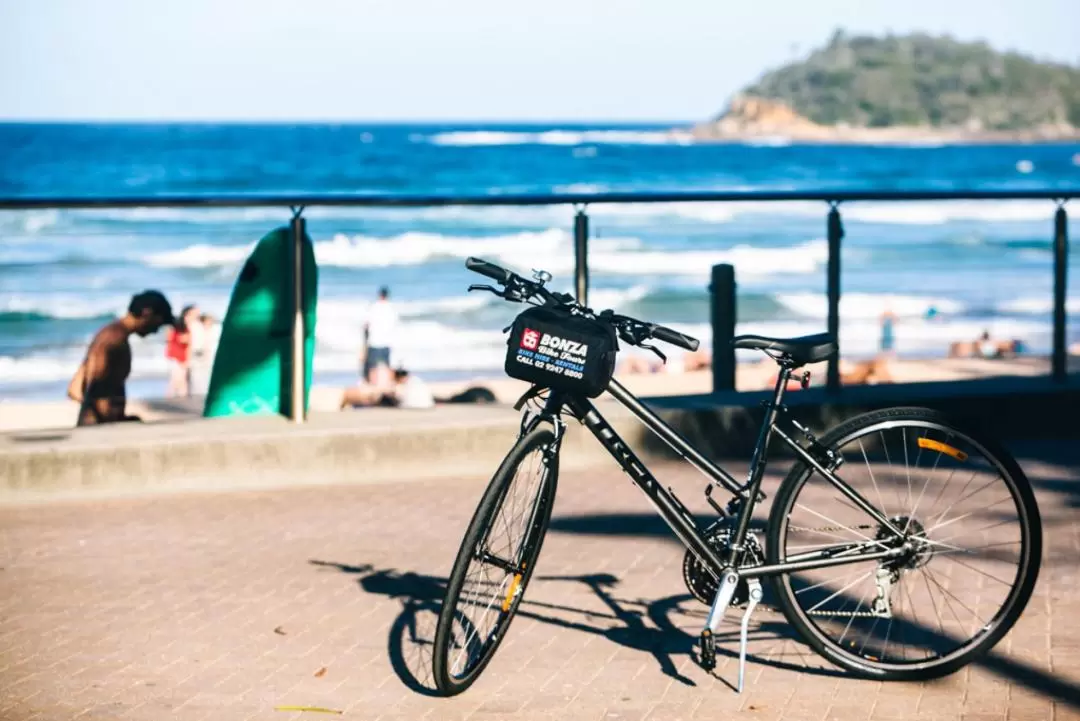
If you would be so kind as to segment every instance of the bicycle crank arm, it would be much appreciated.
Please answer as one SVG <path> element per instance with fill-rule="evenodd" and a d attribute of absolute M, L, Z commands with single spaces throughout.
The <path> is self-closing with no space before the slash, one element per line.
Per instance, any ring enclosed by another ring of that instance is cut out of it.
<path fill-rule="evenodd" d="M 733 569 L 729 568 L 723 572 L 706 624 L 700 636 L 700 664 L 704 670 L 711 672 L 715 667 L 715 634 L 730 604 L 739 580 L 737 573 Z"/>

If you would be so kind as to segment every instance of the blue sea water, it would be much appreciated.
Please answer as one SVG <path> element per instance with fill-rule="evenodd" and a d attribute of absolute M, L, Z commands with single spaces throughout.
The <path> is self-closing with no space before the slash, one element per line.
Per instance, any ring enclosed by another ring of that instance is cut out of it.
<path fill-rule="evenodd" d="M 1080 189 L 1080 144 L 965 146 L 825 146 L 788 144 L 782 137 L 759 143 L 698 144 L 661 126 L 623 125 L 0 125 L 0 196 L 101 196 L 231 192 L 353 192 L 431 194 L 487 194 L 621 191 L 887 189 Z M 221 318 L 240 264 L 258 237 L 289 219 L 289 209 L 150 209 L 0 211 L 0 397 L 60 397 L 93 332 L 125 306 L 132 293 L 151 286 L 165 291 L 177 307 L 191 302 Z M 572 207 L 409 209 L 311 208 L 306 214 L 321 270 L 315 382 L 344 383 L 355 377 L 363 311 L 379 286 L 388 284 L 406 324 L 395 359 L 431 378 L 499 374 L 504 346 L 501 329 L 519 308 L 464 290 L 476 278 L 463 269 L 463 258 L 475 254 L 523 271 L 547 268 L 563 290 L 572 286 Z M 971 339 L 986 328 L 997 336 L 1023 338 L 1034 353 L 1050 347 L 1052 201 L 966 202 L 845 203 L 841 347 L 849 358 L 873 354 L 880 338 L 879 316 L 887 306 L 900 316 L 895 343 L 901 356 L 942 356 L 950 341 Z M 734 262 L 738 282 L 740 331 L 796 335 L 825 329 L 825 210 L 820 202 L 590 206 L 592 304 L 675 326 L 709 341 L 707 283 L 712 263 Z M 163 392 L 166 368 L 161 337 L 136 343 L 132 393 L 146 396 Z M 1070 310 L 1080 311 L 1076 266 L 1070 274 Z M 1080 325 L 1070 325 L 1069 342 L 1080 340 Z"/>

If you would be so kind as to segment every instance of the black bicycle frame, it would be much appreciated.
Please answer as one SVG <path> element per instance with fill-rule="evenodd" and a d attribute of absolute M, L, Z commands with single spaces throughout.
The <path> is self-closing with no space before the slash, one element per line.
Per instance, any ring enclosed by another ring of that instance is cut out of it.
<path fill-rule="evenodd" d="M 853 489 L 833 474 L 831 470 L 776 425 L 776 419 L 792 369 L 783 365 L 752 456 L 746 484 L 740 484 L 729 474 L 706 458 L 683 436 L 647 407 L 615 379 L 610 382 L 607 391 L 680 456 L 738 499 L 736 525 L 726 558 L 722 558 L 706 541 L 693 516 L 670 488 L 664 488 L 600 413 L 588 398 L 552 392 L 545 406 L 544 415 L 556 419 L 565 405 L 586 426 L 651 502 L 674 533 L 718 579 L 726 568 L 738 569 L 740 577 L 757 577 L 899 556 L 905 552 L 904 548 L 887 548 L 879 543 L 883 550 L 831 557 L 828 550 L 799 555 L 800 559 L 772 565 L 741 566 L 750 519 L 759 496 L 767 460 L 767 448 L 774 432 L 803 460 L 879 523 L 902 537 L 903 532 Z"/>

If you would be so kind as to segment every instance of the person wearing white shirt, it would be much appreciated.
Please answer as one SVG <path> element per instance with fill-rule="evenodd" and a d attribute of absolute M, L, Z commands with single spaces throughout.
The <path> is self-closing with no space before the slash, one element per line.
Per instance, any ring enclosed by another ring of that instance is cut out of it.
<path fill-rule="evenodd" d="M 213 363 L 217 346 L 220 340 L 221 327 L 209 314 L 202 314 L 189 328 L 191 336 L 190 346 L 192 355 L 190 364 L 192 375 L 192 390 L 197 395 L 205 395 L 208 391 Z"/>
<path fill-rule="evenodd" d="M 392 380 L 389 388 L 381 388 L 362 382 L 354 386 L 344 388 L 339 408 L 385 406 L 406 409 L 430 409 L 435 407 L 436 401 L 430 389 L 426 383 L 403 368 L 399 368 L 392 373 Z"/>
<path fill-rule="evenodd" d="M 435 400 L 432 393 L 426 383 L 419 378 L 410 374 L 405 369 L 398 369 L 395 373 L 396 388 L 394 394 L 395 404 L 398 408 L 409 409 L 426 409 L 435 407 Z"/>
<path fill-rule="evenodd" d="M 391 351 L 395 342 L 399 318 L 396 311 L 390 301 L 388 288 L 382 287 L 379 291 L 379 297 L 369 310 L 365 326 L 365 353 L 363 369 L 363 375 L 367 382 L 378 387 L 387 387 L 390 381 L 390 373 Z"/>

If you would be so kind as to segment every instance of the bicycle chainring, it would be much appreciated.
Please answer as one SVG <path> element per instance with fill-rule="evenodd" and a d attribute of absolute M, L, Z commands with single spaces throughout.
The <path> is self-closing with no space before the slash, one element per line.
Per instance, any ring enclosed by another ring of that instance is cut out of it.
<path fill-rule="evenodd" d="M 689 592 L 699 601 L 708 606 L 712 606 L 718 587 L 718 582 L 692 552 L 687 549 L 683 561 L 683 579 Z M 722 518 L 707 528 L 703 534 L 710 547 L 722 555 L 728 553 L 731 531 Z M 746 537 L 748 558 L 744 558 L 743 565 L 755 565 L 764 563 L 764 555 L 757 539 L 751 532 Z M 731 601 L 731 606 L 744 606 L 749 598 L 748 582 L 744 579 L 740 579 Z"/>

